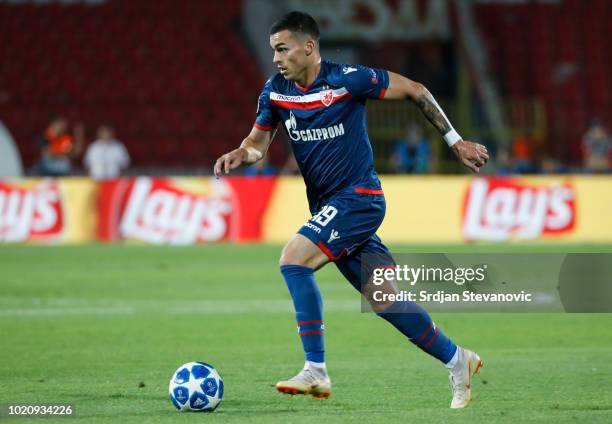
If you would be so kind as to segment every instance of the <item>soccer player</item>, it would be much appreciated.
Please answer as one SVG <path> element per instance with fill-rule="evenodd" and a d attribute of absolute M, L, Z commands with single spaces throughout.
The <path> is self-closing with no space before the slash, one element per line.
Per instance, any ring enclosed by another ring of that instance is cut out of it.
<path fill-rule="evenodd" d="M 376 233 L 385 215 L 385 197 L 373 165 L 373 155 L 366 128 L 365 107 L 367 99 L 395 100 L 406 99 L 415 102 L 425 116 L 435 127 L 462 163 L 476 173 L 486 162 L 489 154 L 484 146 L 461 139 L 429 91 L 421 84 L 389 71 L 356 65 L 342 65 L 322 60 L 319 51 L 319 28 L 313 17 L 301 12 L 291 12 L 272 25 L 270 32 L 270 44 L 274 52 L 273 61 L 279 71 L 266 82 L 259 98 L 256 119 L 251 131 L 238 148 L 220 157 L 213 167 L 217 178 L 244 164 L 251 164 L 263 158 L 280 122 L 291 142 L 293 152 L 306 185 L 306 191 L 312 216 L 285 245 L 280 258 L 280 270 L 291 295 L 295 309 L 298 328 L 306 359 L 305 366 L 295 377 L 276 383 L 279 392 L 327 397 L 331 394 L 331 383 L 324 360 L 324 334 L 322 301 L 313 273 L 331 260 L 357 290 L 362 291 L 361 267 L 364 255 L 371 254 L 386 258 L 386 264 L 395 264 L 389 252 Z M 463 408 L 471 401 L 471 377 L 482 365 L 480 357 L 475 353 L 457 346 L 435 325 L 427 312 L 414 302 L 396 302 L 391 304 L 375 305 L 374 310 L 420 348 L 443 363 L 449 370 L 453 397 L 450 408 Z"/>

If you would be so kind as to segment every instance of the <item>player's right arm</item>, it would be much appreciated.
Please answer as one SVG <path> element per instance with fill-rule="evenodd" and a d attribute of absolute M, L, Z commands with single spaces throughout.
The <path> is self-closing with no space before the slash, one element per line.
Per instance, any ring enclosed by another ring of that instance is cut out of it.
<path fill-rule="evenodd" d="M 217 178 L 223 173 L 227 174 L 232 170 L 243 164 L 251 164 L 256 162 L 262 158 L 266 153 L 275 135 L 276 130 L 263 130 L 254 126 L 248 136 L 242 142 L 239 147 L 225 154 L 218 158 L 214 166 L 214 173 Z"/>

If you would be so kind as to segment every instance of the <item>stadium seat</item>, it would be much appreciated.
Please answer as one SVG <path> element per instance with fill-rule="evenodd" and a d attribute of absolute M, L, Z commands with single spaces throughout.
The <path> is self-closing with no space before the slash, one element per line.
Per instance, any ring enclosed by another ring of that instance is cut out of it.
<path fill-rule="evenodd" d="M 612 2 L 605 0 L 594 0 L 587 2 L 579 0 L 565 0 L 561 2 L 482 2 L 475 5 L 476 18 L 490 59 L 492 75 L 497 77 L 504 94 L 509 100 L 539 98 L 545 106 L 549 136 L 555 138 L 555 144 L 561 143 L 567 146 L 566 150 L 570 160 L 578 161 L 580 157 L 580 135 L 586 128 L 590 117 L 599 116 L 607 126 L 612 126 L 608 111 L 612 110 L 612 88 L 608 79 L 612 72 L 612 62 L 606 53 L 608 38 L 603 24 L 612 18 Z M 564 74 L 564 65 L 566 71 L 573 68 L 572 72 Z"/>
<path fill-rule="evenodd" d="M 109 0 L 100 6 L 88 6 L 81 3 L 53 2 L 35 5 L 0 2 L 0 27 L 5 38 L 11 40 L 0 48 L 0 92 L 9 92 L 7 103 L 0 105 L 3 120 L 14 134 L 27 166 L 34 164 L 40 152 L 31 143 L 44 129 L 51 116 L 68 114 L 76 120 L 84 120 L 91 140 L 97 126 L 103 122 L 114 126 L 119 136 L 132 151 L 134 166 L 147 166 L 195 162 L 191 156 L 203 146 L 215 143 L 214 152 L 221 152 L 235 146 L 237 129 L 249 131 L 251 121 L 237 126 L 235 119 L 253 118 L 253 104 L 264 78 L 251 64 L 252 56 L 232 27 L 242 12 L 241 0 L 226 0 L 222 2 L 183 1 Z M 224 99 L 246 99 L 231 103 L 219 100 L 221 74 L 232 76 L 224 79 Z M 233 54 L 228 56 L 225 46 L 212 42 L 220 38 L 229 40 Z M 214 119 L 205 119 L 212 104 L 219 110 Z M 172 135 L 178 136 L 177 143 L 170 143 Z M 234 69 L 246 69 L 237 74 Z"/>

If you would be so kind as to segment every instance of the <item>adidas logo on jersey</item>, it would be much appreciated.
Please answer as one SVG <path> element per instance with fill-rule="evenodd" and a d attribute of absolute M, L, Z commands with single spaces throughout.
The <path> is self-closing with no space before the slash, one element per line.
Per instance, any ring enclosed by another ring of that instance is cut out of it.
<path fill-rule="evenodd" d="M 342 123 L 325 128 L 317 128 L 302 130 L 297 130 L 297 120 L 292 112 L 290 112 L 290 116 L 285 122 L 285 127 L 290 138 L 294 141 L 315 141 L 326 140 L 341 136 L 345 134 L 345 130 Z"/>

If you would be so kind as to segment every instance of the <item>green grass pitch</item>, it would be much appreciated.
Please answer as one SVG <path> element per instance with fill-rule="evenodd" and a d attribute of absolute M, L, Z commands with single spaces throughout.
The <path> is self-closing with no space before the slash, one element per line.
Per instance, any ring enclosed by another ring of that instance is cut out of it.
<path fill-rule="evenodd" d="M 244 245 L 212 245 L 200 247 L 92 246 L 64 247 L 0 246 L 0 403 L 74 404 L 77 417 L 69 419 L 16 419 L 9 422 L 137 423 L 220 422 L 242 423 L 369 422 L 389 423 L 612 422 L 612 314 L 435 314 L 436 321 L 457 343 L 478 351 L 486 365 L 474 382 L 474 402 L 464 411 L 449 410 L 450 392 L 445 368 L 413 346 L 384 321 L 371 314 L 360 314 L 358 296 L 332 265 L 317 273 L 325 304 L 327 365 L 335 388 L 329 400 L 284 396 L 274 390 L 276 380 L 294 375 L 304 363 L 288 294 L 277 267 L 280 246 Z M 215 364 L 225 381 L 225 398 L 219 409 L 211 414 L 178 414 L 166 395 L 169 378 L 178 365 L 195 359 Z M 612 246 L 503 247 L 395 246 L 394 252 L 425 251 L 437 252 L 464 251 L 612 251 Z"/>

